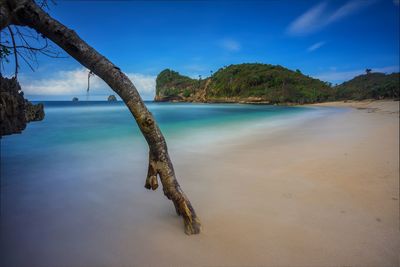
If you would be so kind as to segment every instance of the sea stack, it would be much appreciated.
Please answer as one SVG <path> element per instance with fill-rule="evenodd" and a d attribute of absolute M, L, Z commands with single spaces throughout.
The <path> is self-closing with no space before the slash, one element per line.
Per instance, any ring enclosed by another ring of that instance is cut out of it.
<path fill-rule="evenodd" d="M 116 102 L 117 101 L 117 97 L 116 99 L 115 95 L 110 95 L 107 100 L 109 101 L 107 102 Z"/>

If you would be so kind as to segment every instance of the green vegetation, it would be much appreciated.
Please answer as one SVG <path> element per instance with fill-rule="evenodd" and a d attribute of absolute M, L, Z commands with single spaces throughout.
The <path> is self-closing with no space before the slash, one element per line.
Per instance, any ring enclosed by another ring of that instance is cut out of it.
<path fill-rule="evenodd" d="M 180 73 L 167 69 L 160 73 L 157 77 L 156 82 L 157 86 L 156 87 L 156 95 L 161 95 L 168 98 L 173 97 L 185 92 L 185 95 L 190 95 L 191 92 L 195 85 L 196 81 L 188 77 L 178 74 Z"/>
<path fill-rule="evenodd" d="M 0 60 L 3 59 L 5 59 L 5 62 L 9 63 L 7 62 L 9 62 L 8 57 L 10 54 L 11 53 L 9 49 L 6 47 L 2 45 L 0 45 Z"/>
<path fill-rule="evenodd" d="M 399 91 L 400 73 L 394 73 L 387 75 L 383 73 L 371 73 L 371 69 L 367 69 L 366 74 L 358 76 L 350 80 L 339 85 L 334 88 L 336 92 L 336 99 L 340 100 L 349 99 L 357 100 L 366 99 L 377 99 L 390 98 L 399 99 Z"/>
<path fill-rule="evenodd" d="M 177 72 L 167 69 L 159 74 L 156 81 L 156 101 L 177 101 L 200 102 L 257 102 L 280 103 L 309 103 L 349 99 L 382 98 L 397 98 L 399 89 L 399 73 L 387 75 L 380 73 L 372 73 L 369 69 L 366 75 L 359 76 L 350 81 L 334 87 L 329 83 L 318 80 L 305 75 L 299 70 L 293 71 L 281 66 L 254 63 L 250 64 L 231 65 L 220 69 L 209 77 L 205 79 L 192 79 Z"/>
<path fill-rule="evenodd" d="M 251 97 L 260 98 L 266 101 L 277 103 L 285 102 L 308 103 L 323 101 L 328 99 L 331 94 L 331 88 L 322 81 L 308 77 L 296 71 L 292 71 L 281 66 L 277 66 L 262 64 L 242 64 L 238 65 L 233 65 L 219 70 L 212 76 L 210 90 L 210 95 L 214 97 L 234 97 L 247 98 Z"/>

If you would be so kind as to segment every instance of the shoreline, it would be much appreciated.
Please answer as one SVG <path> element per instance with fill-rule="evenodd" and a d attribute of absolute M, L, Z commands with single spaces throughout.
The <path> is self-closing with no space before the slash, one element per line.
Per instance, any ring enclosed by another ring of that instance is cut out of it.
<path fill-rule="evenodd" d="M 341 108 L 346 107 L 361 110 L 366 109 L 369 113 L 376 112 L 381 112 L 389 114 L 399 114 L 399 108 L 400 102 L 397 100 L 381 100 L 367 99 L 365 100 L 356 101 L 351 100 L 341 101 L 325 102 L 321 103 L 311 104 L 311 106 L 330 107 L 336 107 Z"/>
<path fill-rule="evenodd" d="M 200 257 L 195 265 L 250 265 L 273 266 L 395 266 L 399 264 L 398 252 L 400 248 L 399 227 L 399 176 L 398 172 L 399 152 L 399 130 L 398 101 L 362 101 L 355 103 L 324 103 L 327 107 L 347 108 L 345 112 L 306 121 L 302 124 L 267 135 L 255 134 L 238 143 L 229 143 L 207 151 L 199 151 L 195 154 L 196 164 L 192 164 L 190 154 L 176 152 L 175 166 L 180 180 L 198 212 L 204 226 L 204 232 L 198 239 L 210 246 L 210 250 L 203 248 L 203 252 L 213 250 L 225 253 L 225 258 L 216 257 L 210 260 Z M 206 199 L 202 192 L 208 192 Z M 178 264 L 183 262 L 173 261 Z"/>
<path fill-rule="evenodd" d="M 201 235 L 185 236 L 182 221 L 176 214 L 172 203 L 165 198 L 160 187 L 155 193 L 143 188 L 147 170 L 147 146 L 143 143 L 135 144 L 135 154 L 129 154 L 133 144 L 126 146 L 124 151 L 104 147 L 105 157 L 95 157 L 90 149 L 82 157 L 94 160 L 104 159 L 102 168 L 79 169 L 79 165 L 67 174 L 54 173 L 54 177 L 44 177 L 37 172 L 37 178 L 26 184 L 11 184 L 2 189 L 2 198 L 13 208 L 4 210 L 10 219 L 2 221 L 2 250 L 6 256 L 0 260 L 2 265 L 35 266 L 279 266 L 395 266 L 399 264 L 398 252 L 400 248 L 399 227 L 399 128 L 398 101 L 378 101 L 353 108 L 342 104 L 324 104 L 335 107 L 334 111 L 302 120 L 297 118 L 281 127 L 275 124 L 255 130 L 251 128 L 242 136 L 205 145 L 184 146 L 180 139 L 167 141 L 178 180 L 199 215 L 203 228 Z M 26 221 L 30 221 L 31 227 L 26 228 Z M 39 247 L 36 240 L 42 240 Z"/>
<path fill-rule="evenodd" d="M 252 101 L 235 99 L 229 100 L 217 100 L 195 101 L 168 100 L 163 101 L 152 99 L 154 100 L 147 100 L 144 102 L 157 103 L 175 103 L 198 104 L 238 104 L 261 105 L 268 105 L 275 106 L 273 105 L 282 106 L 320 106 L 343 107 L 358 107 L 358 106 L 366 103 L 385 102 L 395 102 L 399 103 L 399 100 L 395 99 L 374 99 L 352 100 L 353 99 L 344 100 L 326 101 L 324 102 L 306 103 L 284 102 L 280 103 L 273 103 L 269 101 Z"/>

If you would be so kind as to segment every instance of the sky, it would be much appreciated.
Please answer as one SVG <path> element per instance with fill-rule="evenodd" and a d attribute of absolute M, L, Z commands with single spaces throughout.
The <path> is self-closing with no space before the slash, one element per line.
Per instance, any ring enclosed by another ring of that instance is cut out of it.
<path fill-rule="evenodd" d="M 114 1 L 65 1 L 57 0 L 55 5 L 50 5 L 49 14 L 70 28 L 75 30 L 85 41 L 122 69 L 132 80 L 145 100 L 153 99 L 155 91 L 155 78 L 162 69 L 169 68 L 191 77 L 208 76 L 225 65 L 254 62 L 281 65 L 293 70 L 299 69 L 305 74 L 335 84 L 348 80 L 364 72 L 367 67 L 375 71 L 390 73 L 399 71 L 399 0 L 338 0 L 326 1 L 244 0 L 140 1 L 136 0 Z M 29 100 L 69 100 L 74 96 L 90 100 L 104 100 L 113 92 L 97 77 L 92 78 L 89 96 L 86 96 L 87 78 L 87 70 L 66 54 L 62 54 L 67 57 L 57 59 L 40 56 L 34 72 L 22 63 L 19 75 L 22 88 Z M 14 70 L 13 59 L 1 70 L 4 76 L 11 76 Z"/>

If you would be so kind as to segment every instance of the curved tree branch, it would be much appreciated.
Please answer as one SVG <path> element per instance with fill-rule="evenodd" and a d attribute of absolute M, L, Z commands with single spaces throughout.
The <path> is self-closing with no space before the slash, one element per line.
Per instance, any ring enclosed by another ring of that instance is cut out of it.
<path fill-rule="evenodd" d="M 31 0 L 1 0 L 1 4 L 6 1 L 12 15 L 12 23 L 30 27 L 51 40 L 59 46 L 84 66 L 106 82 L 121 98 L 129 108 L 148 144 L 150 152 L 149 173 L 151 178 L 147 178 L 146 183 L 146 188 L 148 188 L 148 182 L 154 191 L 157 187 L 157 175 L 159 176 L 162 184 L 165 196 L 173 202 L 176 209 L 177 213 L 183 217 L 186 234 L 196 234 L 200 232 L 200 222 L 189 200 L 180 187 L 175 175 L 174 169 L 169 156 L 166 142 L 152 115 L 146 107 L 137 90 L 133 84 L 125 74 L 116 66 L 84 41 L 72 30 L 68 28 L 50 16 Z"/>

